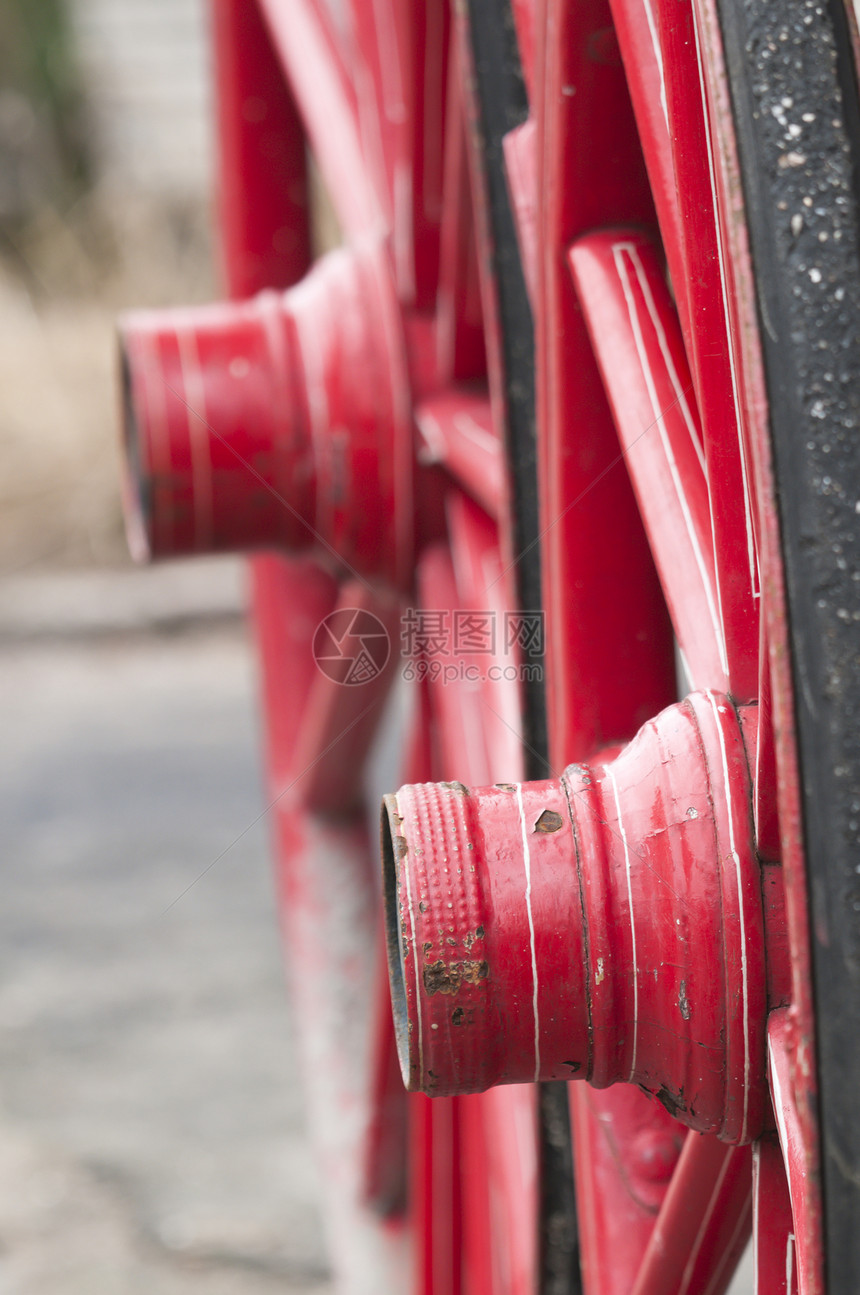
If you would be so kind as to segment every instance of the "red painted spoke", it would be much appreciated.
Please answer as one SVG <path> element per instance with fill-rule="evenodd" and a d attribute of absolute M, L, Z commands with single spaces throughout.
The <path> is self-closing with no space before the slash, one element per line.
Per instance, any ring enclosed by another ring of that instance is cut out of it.
<path fill-rule="evenodd" d="M 747 471 L 738 368 L 729 326 L 730 268 L 725 264 L 717 203 L 717 180 L 713 163 L 704 82 L 699 59 L 699 37 L 690 3 L 668 5 L 662 0 L 612 0 L 614 13 L 673 287 L 703 423 L 717 560 L 717 589 L 733 693 L 740 702 L 756 697 L 758 567 L 755 544 L 752 490 Z"/>
<path fill-rule="evenodd" d="M 793 1222 L 794 1245 L 798 1282 L 801 1292 L 818 1290 L 815 1274 L 818 1270 L 817 1257 L 821 1252 L 820 1220 L 815 1175 L 815 1145 L 809 1124 L 809 1115 L 804 1119 L 798 1107 L 795 1095 L 795 1030 L 790 1009 L 784 1008 L 771 1013 L 768 1024 L 768 1051 L 770 1084 Z M 762 1295 L 770 1295 L 770 1288 L 765 1287 Z"/>
<path fill-rule="evenodd" d="M 308 267 L 311 258 L 305 175 L 305 145 L 292 96 L 288 89 L 258 6 L 243 0 L 211 0 L 212 39 L 218 72 L 217 107 L 219 164 L 226 181 L 219 185 L 217 197 L 223 265 L 230 295 L 241 300 L 266 287 L 286 287 L 299 279 Z M 272 139 L 277 140 L 278 166 L 272 166 Z"/>
<path fill-rule="evenodd" d="M 753 1179 L 754 1226 L 755 1232 L 754 1263 L 755 1289 L 758 1295 L 798 1295 L 799 1279 L 793 1218 L 785 1168 L 779 1146 L 771 1136 L 757 1142 L 754 1150 Z"/>
<path fill-rule="evenodd" d="M 690 1132 L 652 1233 L 632 1295 L 714 1295 L 726 1287 L 749 1238 L 751 1221 L 751 1149 L 727 1146 L 714 1138 Z"/>
<path fill-rule="evenodd" d="M 584 1285 L 589 1295 L 630 1295 L 685 1135 L 667 1112 L 632 1088 L 594 1089 L 571 1083 L 570 1096 L 576 1167 L 577 1207 Z"/>
<path fill-rule="evenodd" d="M 433 304 L 438 274 L 442 173 L 440 141 L 444 136 L 445 85 L 449 27 L 447 6 L 431 0 L 353 0 L 351 29 L 356 43 L 353 71 L 356 87 L 359 125 L 365 162 L 378 192 L 384 192 L 390 221 L 393 268 L 401 301 L 425 308 Z"/>
<path fill-rule="evenodd" d="M 755 698 L 758 684 L 758 570 L 751 484 L 746 469 L 736 357 L 729 329 L 728 285 L 718 210 L 718 199 L 704 79 L 700 57 L 700 39 L 691 0 L 683 4 L 655 0 L 662 45 L 673 160 L 683 235 L 683 281 L 671 267 L 677 292 L 686 284 L 689 318 L 696 324 L 687 345 L 702 417 L 717 560 L 718 588 L 732 692 L 738 702 Z"/>
<path fill-rule="evenodd" d="M 691 335 L 686 286 L 683 270 L 683 238 L 670 139 L 663 52 L 661 46 L 655 0 L 610 0 L 615 27 L 624 64 L 638 131 L 672 281 L 679 286 L 676 297 L 684 337 L 687 341 Z"/>
<path fill-rule="evenodd" d="M 448 124 L 444 144 L 443 200 L 440 233 L 441 260 L 436 307 L 437 350 L 440 378 L 444 382 L 477 377 L 486 372 L 486 358 L 468 156 L 468 147 L 464 117 L 460 46 L 458 41 L 452 41 L 449 68 L 447 120 Z"/>
<path fill-rule="evenodd" d="M 489 777 L 488 758 L 482 731 L 484 709 L 477 691 L 459 686 L 456 681 L 445 682 L 445 670 L 452 664 L 449 653 L 450 631 L 454 610 L 460 606 L 453 565 L 447 549 L 440 545 L 426 550 L 418 563 L 417 584 L 420 606 L 441 616 L 438 643 L 429 642 L 424 660 L 417 664 L 426 671 L 438 727 L 435 735 L 438 746 L 437 765 L 442 777 L 461 778 L 463 769 L 482 770 L 482 777 Z"/>
<path fill-rule="evenodd" d="M 286 72 L 316 158 L 342 228 L 350 238 L 375 233 L 387 227 L 385 196 L 374 185 L 364 161 L 354 92 L 345 74 L 332 37 L 312 0 L 290 0 L 288 7 L 278 0 L 258 0 L 269 25 L 273 41 Z"/>
<path fill-rule="evenodd" d="M 365 799 L 364 765 L 379 724 L 380 709 L 391 686 L 399 663 L 396 651 L 399 630 L 400 604 L 398 598 L 384 595 L 356 581 L 343 584 L 333 616 L 339 617 L 347 637 L 341 646 L 347 657 L 362 651 L 364 644 L 354 635 L 370 629 L 373 633 L 371 649 L 384 651 L 373 620 L 365 619 L 365 613 L 375 618 L 389 642 L 388 660 L 377 670 L 381 656 L 370 660 L 370 676 L 358 686 L 345 685 L 343 677 L 335 678 L 317 668 L 308 688 L 300 726 L 295 738 L 295 761 L 305 771 L 301 783 L 304 802 L 315 813 L 338 813 L 359 809 Z M 339 664 L 323 658 L 317 637 L 313 649 L 322 667 Z M 339 650 L 331 636 L 327 636 L 333 652 Z"/>
<path fill-rule="evenodd" d="M 497 1088 L 479 1096 L 460 1099 L 460 1120 L 463 1158 L 461 1164 L 463 1197 L 467 1205 L 469 1224 L 464 1236 L 464 1278 L 469 1295 L 534 1295 L 534 1276 L 537 1257 L 537 1237 L 535 1225 L 538 1213 L 535 1089 L 522 1085 Z M 504 1238 L 504 1259 L 499 1254 L 500 1239 Z"/>
<path fill-rule="evenodd" d="M 495 518 L 500 517 L 504 496 L 505 461 L 502 445 L 495 430 L 488 396 L 465 389 L 450 389 L 417 407 L 414 418 L 423 444 L 418 451 L 418 462 L 426 464 L 440 464 Z"/>
<path fill-rule="evenodd" d="M 279 849 L 279 912 L 284 929 L 292 994 L 303 1028 L 296 1033 L 299 1061 L 305 1080 L 310 1125 L 336 1234 L 332 1252 L 339 1282 L 349 1281 L 352 1263 L 372 1264 L 382 1288 L 402 1289 L 406 1276 L 405 1235 L 394 1222 L 381 1229 L 377 1215 L 365 1205 L 364 1138 L 369 1117 L 371 996 L 375 969 L 374 941 L 378 922 L 373 883 L 372 847 L 363 814 L 342 816 L 337 822 L 307 813 L 295 743 L 308 690 L 316 674 L 311 641 L 317 621 L 331 609 L 333 587 L 315 565 L 265 556 L 253 564 L 253 588 L 266 694 L 269 783 Z"/>
<path fill-rule="evenodd" d="M 491 779 L 520 779 L 523 769 L 522 728 L 519 685 L 512 675 L 520 661 L 513 647 L 505 642 L 508 629 L 497 528 L 470 499 L 455 493 L 449 498 L 448 509 L 450 541 L 461 612 L 475 611 L 481 620 L 490 617 L 489 629 L 493 636 L 492 650 L 470 652 L 466 643 L 462 659 L 470 668 L 475 681 L 464 686 L 476 689 L 482 703 L 481 724 L 485 737 L 487 766 Z"/>
<path fill-rule="evenodd" d="M 698 417 L 676 315 L 653 248 L 640 234 L 619 232 L 588 236 L 574 244 L 570 256 L 572 271 L 613 410 L 626 465 L 632 480 L 686 668 L 693 686 L 728 687 L 728 672 L 718 600 L 705 469 L 698 436 Z"/>
<path fill-rule="evenodd" d="M 518 685 L 503 674 L 515 659 L 504 654 L 501 636 L 504 631 L 503 586 L 496 530 L 477 506 L 463 496 L 454 496 L 450 503 L 451 553 L 439 546 L 428 550 L 419 562 L 418 585 L 421 605 L 431 617 L 439 616 L 437 640 L 428 647 L 426 665 L 428 682 L 438 719 L 439 762 L 443 777 L 480 779 L 484 781 L 518 776 L 522 763 Z M 472 612 L 492 618 L 495 643 L 492 651 L 477 653 L 457 646 L 458 624 L 454 617 Z"/>
<path fill-rule="evenodd" d="M 289 649 L 295 635 L 296 609 L 300 608 L 308 648 L 315 626 L 335 608 L 338 592 L 336 580 L 312 562 L 290 563 L 273 554 L 255 558 L 251 565 L 251 603 L 254 614 L 257 640 L 263 665 L 263 682 L 267 707 L 266 744 L 270 795 L 279 796 L 289 782 L 303 774 L 305 766 L 296 762 L 296 735 L 300 731 L 305 699 L 318 674 L 311 650 L 300 656 L 297 651 L 289 675 L 274 667 Z"/>
<path fill-rule="evenodd" d="M 544 599 L 547 615 L 547 695 L 551 761 L 558 768 L 632 732 L 674 696 L 674 674 L 665 617 L 627 473 L 618 462 L 618 441 L 588 334 L 563 255 L 569 244 L 586 231 L 610 224 L 653 221 L 653 210 L 620 59 L 590 57 L 612 26 L 606 5 L 569 5 L 558 0 L 547 6 L 537 32 L 534 112 L 538 121 L 538 219 L 542 250 L 536 305 L 538 460 Z M 594 168 L 594 153 L 613 157 L 613 167 Z"/>
<path fill-rule="evenodd" d="M 429 1099 L 418 1095 L 411 1104 L 410 1159 L 411 1174 L 410 1189 L 412 1233 L 414 1237 L 412 1290 L 418 1295 L 459 1295 L 461 1288 L 461 1250 L 462 1244 L 461 1207 L 459 1099 Z"/>

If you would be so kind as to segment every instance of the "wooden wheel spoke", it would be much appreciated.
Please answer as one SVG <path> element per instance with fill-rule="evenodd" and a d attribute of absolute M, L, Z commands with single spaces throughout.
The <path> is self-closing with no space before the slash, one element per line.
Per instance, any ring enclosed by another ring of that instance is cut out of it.
<path fill-rule="evenodd" d="M 391 235 L 392 263 L 401 301 L 424 309 L 434 304 L 439 264 L 439 231 L 442 191 L 442 157 L 439 142 L 444 138 L 446 98 L 445 94 L 449 20 L 447 7 L 434 0 L 416 0 L 408 5 L 399 0 L 377 0 L 372 4 L 357 0 L 350 5 L 356 45 L 352 66 L 356 90 L 359 128 L 365 160 L 378 191 L 383 194 Z"/>
<path fill-rule="evenodd" d="M 481 702 L 475 691 L 444 683 L 444 671 L 448 661 L 448 637 L 453 614 L 459 603 L 455 574 L 450 555 L 444 546 L 439 545 L 427 550 L 419 562 L 417 584 L 420 606 L 432 610 L 432 617 L 438 617 L 438 634 L 434 634 L 432 621 L 429 615 L 425 620 L 428 639 L 421 667 L 426 669 L 429 688 L 437 721 L 437 766 L 445 776 L 461 776 L 457 771 L 463 768 L 481 770 L 481 776 L 489 776 L 486 750 L 481 726 L 483 717 Z"/>
<path fill-rule="evenodd" d="M 665 64 L 655 0 L 610 0 L 617 35 L 658 221 L 673 282 L 680 283 L 677 304 L 685 340 L 691 336 L 687 292 L 683 273 L 684 255 L 684 240 L 670 137 Z"/>
<path fill-rule="evenodd" d="M 653 248 L 640 234 L 619 232 L 588 236 L 574 244 L 570 254 L 571 266 L 617 426 L 624 459 L 634 487 L 685 665 L 694 688 L 706 681 L 719 681 L 718 687 L 727 688 L 728 672 L 717 588 L 705 467 L 699 437 L 698 416 L 675 313 Z"/>
<path fill-rule="evenodd" d="M 503 1086 L 476 1097 L 460 1098 L 462 1178 L 467 1225 L 464 1231 L 464 1267 L 472 1290 L 488 1289 L 474 1280 L 477 1273 L 499 1274 L 489 1289 L 502 1295 L 534 1295 L 534 1275 L 537 1258 L 537 1238 L 534 1223 L 538 1213 L 537 1187 L 538 1165 L 534 1134 L 535 1110 L 535 1089 L 524 1086 Z M 507 1251 L 503 1274 L 493 1255 L 499 1236 L 507 1237 Z M 491 1180 L 496 1190 L 485 1191 L 486 1179 Z"/>
<path fill-rule="evenodd" d="M 655 0 L 665 67 L 666 97 L 670 121 L 676 124 L 671 133 L 672 160 L 682 228 L 679 264 L 669 258 L 670 273 L 678 295 L 686 298 L 687 308 L 680 316 L 696 323 L 686 339 L 702 421 L 709 479 L 719 594 L 733 696 L 740 702 L 757 696 L 759 570 L 752 480 L 748 466 L 738 358 L 730 317 L 731 274 L 721 222 L 717 175 L 699 28 L 693 4 L 680 6 Z"/>
<path fill-rule="evenodd" d="M 481 294 L 477 257 L 476 236 L 469 170 L 467 133 L 464 112 L 460 42 L 453 39 L 449 55 L 446 120 L 448 124 L 444 141 L 442 209 L 440 227 L 440 264 L 436 306 L 436 346 L 440 382 L 450 382 L 478 377 L 487 372 Z"/>
<path fill-rule="evenodd" d="M 505 467 L 503 447 L 494 427 L 488 395 L 468 390 L 452 389 L 424 403 L 415 411 L 415 421 L 423 443 L 418 452 L 419 461 L 426 464 L 441 464 L 495 519 L 500 517 L 505 495 Z"/>
<path fill-rule="evenodd" d="M 756 697 L 758 567 L 752 489 L 747 460 L 737 355 L 730 328 L 730 272 L 724 249 L 699 34 L 692 5 L 669 5 L 660 0 L 614 0 L 613 8 L 675 298 L 699 407 L 708 466 L 719 601 L 733 694 L 741 701 Z"/>
<path fill-rule="evenodd" d="M 480 721 L 485 737 L 488 769 L 492 780 L 523 777 L 522 720 L 521 690 L 516 674 L 521 661 L 516 642 L 508 642 L 510 630 L 497 528 L 474 502 L 458 492 L 450 496 L 448 510 L 451 551 L 456 573 L 460 608 L 462 612 L 476 611 L 492 635 L 492 646 L 470 652 L 467 642 L 461 659 L 471 670 L 473 682 L 466 685 L 476 689 L 481 703 Z"/>
<path fill-rule="evenodd" d="M 707 1295 L 723 1288 L 750 1236 L 752 1195 L 750 1177 L 751 1149 L 727 1146 L 714 1138 L 689 1132 L 680 1158 L 653 1229 L 632 1295 L 692 1295 L 695 1291 Z"/>
<path fill-rule="evenodd" d="M 386 225 L 384 197 L 373 184 L 363 160 L 355 94 L 344 72 L 332 38 L 311 0 L 297 0 L 287 9 L 275 0 L 258 0 L 270 30 L 273 42 L 288 79 L 318 164 L 344 233 L 354 238 L 379 232 Z"/>
<path fill-rule="evenodd" d="M 771 1013 L 768 1024 L 768 1053 L 770 1086 L 787 1189 L 783 1188 L 788 1200 L 780 1207 L 778 1235 L 785 1238 L 789 1218 L 793 1220 L 793 1245 L 797 1274 L 796 1279 L 802 1291 L 816 1289 L 815 1266 L 821 1243 L 816 1178 L 810 1171 L 816 1163 L 810 1112 L 805 1117 L 798 1107 L 795 1095 L 795 1071 L 797 1066 L 795 1036 L 790 1010 L 784 1008 Z M 775 1148 L 764 1152 L 765 1183 L 772 1183 L 775 1175 L 770 1166 L 770 1156 L 777 1153 Z M 783 1263 L 788 1263 L 787 1240 L 782 1240 Z M 767 1293 L 780 1287 L 762 1286 Z M 770 1190 L 778 1196 L 778 1184 Z"/>
<path fill-rule="evenodd" d="M 754 1258 L 755 1290 L 764 1295 L 797 1295 L 799 1278 L 795 1229 L 791 1201 L 781 1149 L 772 1137 L 765 1137 L 756 1144 L 753 1163 L 753 1222 L 756 1239 Z"/>

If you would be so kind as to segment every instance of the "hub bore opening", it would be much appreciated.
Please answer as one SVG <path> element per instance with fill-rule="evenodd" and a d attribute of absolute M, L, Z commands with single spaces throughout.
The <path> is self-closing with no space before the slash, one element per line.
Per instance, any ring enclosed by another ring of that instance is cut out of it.
<path fill-rule="evenodd" d="M 404 936 L 401 930 L 398 895 L 399 889 L 398 863 L 395 840 L 405 843 L 395 832 L 395 823 L 399 819 L 395 795 L 386 795 L 383 799 L 381 815 L 381 832 L 384 915 L 391 998 L 397 1049 L 404 1084 L 410 1089 L 409 1025 L 404 954 Z"/>

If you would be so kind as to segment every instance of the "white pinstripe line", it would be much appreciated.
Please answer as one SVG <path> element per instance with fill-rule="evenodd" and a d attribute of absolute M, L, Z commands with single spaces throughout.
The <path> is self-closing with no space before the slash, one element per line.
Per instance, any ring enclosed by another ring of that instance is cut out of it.
<path fill-rule="evenodd" d="M 723 1272 L 729 1257 L 734 1249 L 738 1236 L 746 1224 L 746 1212 L 751 1193 L 751 1188 L 745 1200 L 743 1208 L 739 1215 L 731 1236 L 724 1249 L 722 1257 L 713 1272 L 710 1280 L 702 1295 L 713 1295 L 714 1290 L 721 1289 L 721 1281 Z"/>
<path fill-rule="evenodd" d="M 644 6 L 653 49 L 658 70 L 660 85 L 660 101 L 668 132 L 668 116 L 663 57 L 653 12 L 650 0 L 644 0 Z"/>
<path fill-rule="evenodd" d="M 633 1082 L 637 1064 L 638 1038 L 638 967 L 636 933 L 632 893 L 631 867 L 627 835 L 622 816 L 617 785 L 612 767 L 607 764 L 604 768 L 612 787 L 619 828 L 624 851 L 629 913 L 632 943 L 632 955 L 634 976 L 633 983 L 634 996 L 633 1009 L 634 1018 L 632 1056 L 628 1082 Z"/>
<path fill-rule="evenodd" d="M 697 1258 L 721 1190 L 724 1179 L 728 1169 L 732 1154 L 733 1148 L 727 1147 L 723 1162 L 715 1183 L 697 1233 L 691 1247 L 688 1261 L 683 1272 L 678 1295 L 687 1295 L 689 1285 Z"/>
<path fill-rule="evenodd" d="M 746 1140 L 748 1112 L 750 1059 L 749 1036 L 749 1000 L 747 954 L 745 932 L 745 919 L 740 861 L 735 840 L 731 791 L 724 735 L 714 694 L 709 689 L 706 694 L 713 711 L 720 744 L 728 819 L 729 841 L 731 854 L 735 867 L 738 903 L 742 982 L 744 1049 L 744 1087 L 742 1123 L 739 1141 L 742 1145 Z"/>
<path fill-rule="evenodd" d="M 531 902 L 531 865 L 521 783 L 516 783 L 516 794 L 522 833 L 524 867 L 526 878 L 525 898 L 530 936 L 530 946 L 533 981 L 534 1048 L 535 1061 L 534 1081 L 538 1082 L 540 1075 L 540 1049 L 538 993 L 538 972 L 536 959 L 535 932 Z"/>
<path fill-rule="evenodd" d="M 760 1143 L 754 1143 L 752 1154 L 753 1210 L 752 1226 L 754 1295 L 758 1295 L 758 1274 L 759 1270 L 758 1255 L 758 1243 L 760 1208 L 761 1155 Z"/>
<path fill-rule="evenodd" d="M 785 1283 L 786 1295 L 792 1295 L 794 1259 L 794 1245 L 795 1237 L 793 1233 L 789 1232 L 787 1236 L 786 1245 L 785 1268 Z"/>
<path fill-rule="evenodd" d="M 727 676 L 728 670 L 723 630 L 713 590 L 672 449 L 664 425 L 664 413 L 660 407 L 652 373 L 631 288 L 627 267 L 622 254 L 626 252 L 634 263 L 637 279 L 663 351 L 665 338 L 635 245 L 631 243 L 613 244 L 613 256 L 624 295 L 637 353 L 646 383 L 654 419 L 683 517 L 705 596 L 721 666 Z M 674 385 L 678 391 L 676 374 Z"/>
<path fill-rule="evenodd" d="M 773 1041 L 769 1034 L 768 1038 L 769 1072 L 770 1083 L 773 1091 L 773 1107 L 777 1122 L 780 1142 L 787 1168 L 789 1161 L 789 1144 L 787 1128 L 785 1121 L 784 1106 L 785 1099 L 782 1090 Z M 795 1212 L 792 1196 L 792 1182 L 791 1175 L 786 1171 L 786 1177 L 793 1217 Z"/>
<path fill-rule="evenodd" d="M 684 386 L 681 381 L 674 363 L 663 326 L 636 245 L 629 244 L 629 253 L 636 269 L 637 280 L 642 291 L 651 321 L 654 327 L 660 349 L 676 398 L 675 403 L 682 414 L 689 437 L 703 473 L 707 480 L 707 466 L 699 436 L 696 429 Z"/>

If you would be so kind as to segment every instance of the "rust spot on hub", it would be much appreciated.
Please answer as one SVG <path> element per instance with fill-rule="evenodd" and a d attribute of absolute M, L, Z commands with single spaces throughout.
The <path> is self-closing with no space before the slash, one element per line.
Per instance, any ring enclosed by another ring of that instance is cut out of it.
<path fill-rule="evenodd" d="M 553 833 L 559 830 L 563 825 L 563 821 L 561 815 L 552 810 L 544 810 L 537 819 L 534 830 L 543 833 Z"/>
<path fill-rule="evenodd" d="M 489 967 L 486 961 L 469 961 L 455 962 L 447 964 L 442 960 L 426 965 L 423 972 L 424 987 L 429 995 L 440 993 L 453 995 L 458 993 L 463 983 L 476 985 L 488 977 Z"/>

